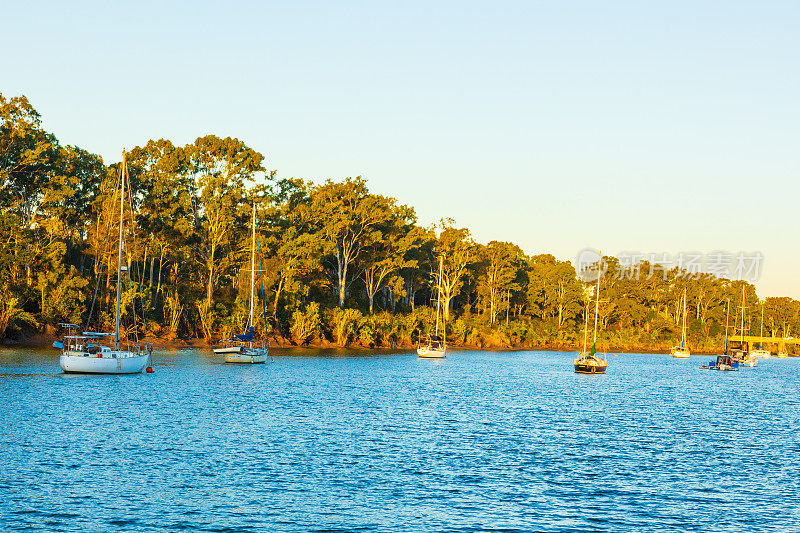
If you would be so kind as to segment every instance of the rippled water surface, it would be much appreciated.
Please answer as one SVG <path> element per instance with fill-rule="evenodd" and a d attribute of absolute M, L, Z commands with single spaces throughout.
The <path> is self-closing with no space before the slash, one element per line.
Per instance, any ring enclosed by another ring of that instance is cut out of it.
<path fill-rule="evenodd" d="M 800 531 L 800 361 L 771 359 L 737 373 L 699 370 L 706 357 L 677 360 L 657 355 L 622 355 L 611 359 L 606 376 L 575 375 L 571 367 L 573 354 L 540 352 L 454 352 L 444 361 L 419 360 L 411 353 L 307 356 L 277 351 L 273 362 L 251 366 L 225 365 L 207 353 L 190 351 L 155 353 L 154 375 L 88 376 L 60 374 L 55 350 L 0 350 L 0 522 L 2 530 L 89 531 L 676 531 Z"/>

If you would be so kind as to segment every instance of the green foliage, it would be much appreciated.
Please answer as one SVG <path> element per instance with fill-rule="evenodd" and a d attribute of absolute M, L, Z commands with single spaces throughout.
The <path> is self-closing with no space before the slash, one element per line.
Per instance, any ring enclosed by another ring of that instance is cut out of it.
<path fill-rule="evenodd" d="M 319 335 L 321 325 L 320 308 L 318 302 L 311 302 L 306 305 L 304 310 L 296 310 L 292 315 L 290 332 L 293 338 L 296 343 L 302 345 L 306 344 L 315 337 Z"/>
<path fill-rule="evenodd" d="M 171 337 L 176 337 L 178 333 L 179 322 L 184 310 L 184 306 L 179 301 L 179 296 L 177 292 L 167 295 L 164 308 L 166 321 L 166 327 L 169 332 Z"/>
<path fill-rule="evenodd" d="M 408 346 L 434 330 L 437 295 L 441 288 L 441 327 L 451 343 L 491 347 L 524 346 L 564 347 L 583 343 L 583 324 L 598 321 L 600 343 L 648 347 L 672 345 L 679 336 L 683 291 L 687 294 L 687 332 L 691 346 L 717 346 L 724 332 L 727 306 L 731 304 L 731 329 L 740 327 L 738 309 L 745 306 L 745 332 L 758 335 L 763 302 L 765 336 L 797 336 L 800 329 L 800 302 L 789 298 L 769 298 L 760 303 L 754 285 L 704 275 L 690 278 L 681 269 L 641 263 L 639 276 L 632 275 L 615 258 L 605 257 L 609 269 L 600 286 L 601 298 L 597 317 L 591 304 L 596 286 L 582 283 L 571 264 L 547 254 L 529 256 L 510 242 L 475 243 L 469 230 L 446 218 L 431 228 L 419 227 L 414 210 L 389 197 L 371 193 L 361 177 L 315 184 L 298 179 L 277 179 L 275 171 L 266 169 L 264 157 L 241 140 L 207 135 L 181 147 L 165 139 L 150 140 L 125 155 L 131 178 L 122 228 L 126 244 L 122 258 L 130 273 L 122 278 L 122 315 L 126 331 L 140 333 L 142 321 L 132 316 L 145 313 L 149 331 L 169 336 L 227 337 L 247 326 L 250 288 L 250 217 L 255 208 L 261 261 L 255 287 L 264 286 L 265 320 L 259 295 L 254 320 L 257 333 L 286 337 L 301 345 L 328 339 L 340 346 Z M 6 289 L 0 313 L 0 338 L 7 328 L 50 327 L 61 321 L 80 323 L 90 315 L 93 327 L 114 328 L 120 163 L 104 164 L 99 157 L 74 146 L 64 146 L 42 127 L 41 117 L 25 97 L 0 97 L 0 285 Z"/>
<path fill-rule="evenodd" d="M 38 325 L 34 317 L 31 313 L 24 311 L 19 305 L 19 299 L 11 297 L 0 298 L 0 339 L 2 339 L 9 327 L 16 327 L 24 325 L 34 326 Z M 8 294 L 4 289 L 3 294 Z"/>
<path fill-rule="evenodd" d="M 357 309 L 350 309 L 334 308 L 331 313 L 330 324 L 335 342 L 338 346 L 343 347 L 347 346 L 353 336 L 357 333 L 359 324 L 362 315 Z M 372 328 L 365 334 L 367 339 L 373 339 L 374 332 Z"/>

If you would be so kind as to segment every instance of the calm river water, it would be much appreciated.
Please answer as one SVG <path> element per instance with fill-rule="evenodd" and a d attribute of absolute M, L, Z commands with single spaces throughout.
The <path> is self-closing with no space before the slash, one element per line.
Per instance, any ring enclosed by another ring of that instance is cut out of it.
<path fill-rule="evenodd" d="M 621 355 L 611 358 L 607 375 L 575 375 L 571 367 L 574 354 L 542 352 L 453 352 L 443 361 L 419 360 L 412 354 L 316 354 L 315 358 L 277 349 L 274 362 L 251 366 L 225 365 L 208 353 L 184 351 L 154 353 L 154 375 L 90 376 L 60 374 L 56 350 L 0 350 L 0 529 L 59 531 L 628 531 L 800 531 L 800 359 L 770 359 L 736 373 L 699 370 L 708 357 L 675 360 L 663 355 Z"/>

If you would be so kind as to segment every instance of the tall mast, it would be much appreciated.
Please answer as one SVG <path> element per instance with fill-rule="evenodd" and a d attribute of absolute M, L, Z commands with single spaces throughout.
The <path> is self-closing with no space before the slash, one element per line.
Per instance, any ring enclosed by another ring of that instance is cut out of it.
<path fill-rule="evenodd" d="M 744 350 L 744 339 L 743 341 L 744 333 L 744 313 L 745 307 L 744 303 L 745 293 L 745 288 L 743 283 L 742 288 L 742 296 L 741 313 L 740 336 L 740 341 L 742 350 Z"/>
<path fill-rule="evenodd" d="M 681 347 L 683 348 L 685 344 L 685 339 L 686 317 L 686 289 L 684 289 L 683 302 L 683 306 L 682 329 L 682 338 Z"/>
<path fill-rule="evenodd" d="M 438 338 L 439 320 L 439 315 L 441 295 L 441 286 L 443 270 L 443 259 L 440 255 L 440 264 L 438 280 L 437 286 L 437 298 L 436 321 L 436 332 L 435 334 Z"/>
<path fill-rule="evenodd" d="M 120 333 L 120 314 L 121 292 L 121 268 L 123 241 L 123 222 L 125 195 L 125 177 L 127 173 L 126 158 L 124 150 L 122 156 L 122 164 L 120 180 L 120 189 L 121 193 L 120 210 L 119 231 L 118 254 L 117 279 L 116 306 L 115 333 L 115 350 L 119 350 L 120 340 L 119 331 Z"/>
<path fill-rule="evenodd" d="M 729 321 L 730 299 L 728 299 L 726 305 L 726 317 L 725 338 L 724 355 L 728 355 L 728 335 Z"/>
<path fill-rule="evenodd" d="M 599 306 L 600 279 L 601 277 L 601 267 L 602 255 L 598 263 L 597 283 L 596 292 L 596 305 L 595 309 L 594 332 L 593 342 L 595 345 L 596 350 L 596 343 L 598 322 Z"/>
<path fill-rule="evenodd" d="M 253 203 L 252 226 L 252 233 L 251 256 L 251 284 L 250 307 L 249 323 L 250 327 L 254 327 L 254 286 L 255 264 L 255 237 L 256 233 L 255 202 Z"/>
<path fill-rule="evenodd" d="M 760 344 L 759 348 L 763 350 L 763 327 L 764 307 L 764 302 L 762 302 L 761 316 L 760 337 Z"/>
<path fill-rule="evenodd" d="M 587 299 L 585 307 L 585 313 L 584 318 L 585 316 L 584 325 L 584 334 L 583 349 L 582 353 L 586 353 L 586 349 L 588 330 L 588 316 L 589 306 L 589 302 Z"/>

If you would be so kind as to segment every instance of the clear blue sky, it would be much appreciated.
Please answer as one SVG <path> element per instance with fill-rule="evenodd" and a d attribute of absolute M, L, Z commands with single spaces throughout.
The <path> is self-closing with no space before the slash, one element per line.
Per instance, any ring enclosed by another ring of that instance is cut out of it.
<path fill-rule="evenodd" d="M 479 241 L 511 240 L 530 253 L 548 252 L 569 260 L 587 245 L 607 252 L 760 251 L 764 256 L 759 295 L 800 297 L 800 68 L 800 2 L 782 2 L 313 2 L 249 3 L 162 2 L 102 3 L 11 2 L 4 6 L 0 48 L 0 91 L 7 95 L 26 94 L 61 141 L 101 154 L 107 162 L 117 160 L 121 149 L 163 137 L 182 144 L 208 133 L 236 136 L 264 154 L 278 174 L 316 180 L 364 175 L 374 190 L 415 206 L 422 224 L 447 216 L 470 228 Z"/>

